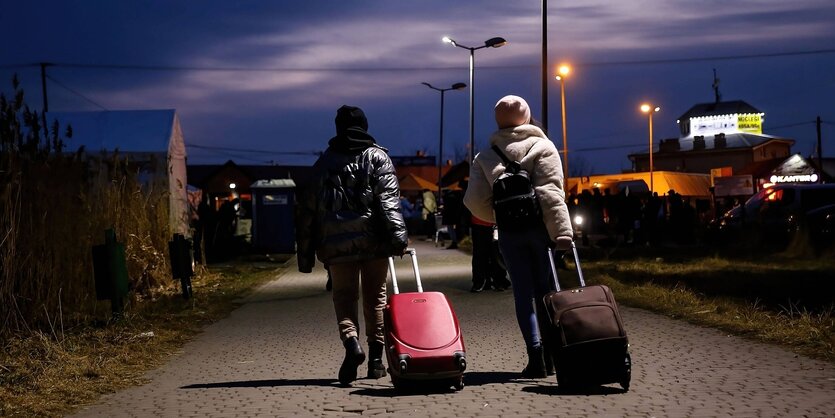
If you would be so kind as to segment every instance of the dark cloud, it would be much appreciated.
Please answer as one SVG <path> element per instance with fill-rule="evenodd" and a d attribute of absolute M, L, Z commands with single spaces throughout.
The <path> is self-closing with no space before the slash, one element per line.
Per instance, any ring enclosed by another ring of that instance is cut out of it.
<path fill-rule="evenodd" d="M 419 84 L 424 81 L 439 85 L 468 82 L 467 51 L 440 43 L 441 36 L 449 34 L 464 45 L 478 46 L 492 36 L 503 36 L 511 42 L 498 50 L 479 50 L 476 55 L 476 137 L 482 143 L 493 129 L 492 106 L 503 94 L 514 93 L 526 97 L 535 113 L 540 113 L 540 2 L 481 1 L 477 2 L 424 1 L 280 2 L 175 1 L 112 2 L 37 0 L 4 3 L 0 16 L 0 37 L 14 40 L 0 49 L 0 80 L 7 80 L 13 72 L 21 73 L 32 105 L 40 104 L 40 75 L 36 66 L 8 68 L 9 64 L 32 64 L 44 61 L 87 65 L 49 67 L 51 110 L 97 110 L 95 103 L 110 109 L 177 108 L 188 143 L 267 150 L 275 146 L 292 152 L 324 147 L 332 132 L 333 113 L 340 104 L 353 103 L 366 108 L 373 133 L 396 154 L 410 154 L 419 149 L 437 153 L 439 106 L 437 93 Z M 718 68 L 725 98 L 747 100 L 767 111 L 766 128 L 822 116 L 834 121 L 833 106 L 835 53 L 806 56 L 687 62 L 578 66 L 568 83 L 568 127 L 573 149 L 610 147 L 609 151 L 576 151 L 600 171 L 617 171 L 628 164 L 629 145 L 644 143 L 646 126 L 635 105 L 644 99 L 656 101 L 664 106 L 656 129 L 664 137 L 676 135 L 675 118 L 696 103 L 712 100 L 712 68 Z M 671 2 L 660 0 L 617 1 L 551 2 L 549 10 L 549 61 L 595 62 L 641 61 L 823 49 L 835 44 L 835 4 L 824 0 Z M 447 93 L 445 123 L 447 156 L 468 142 L 468 93 Z M 559 132 L 559 102 L 556 82 L 549 87 L 549 119 L 552 132 Z M 809 137 L 803 129 L 774 132 L 798 138 L 798 151 L 808 152 Z M 194 149 L 195 159 L 211 157 L 212 151 Z M 105 63 L 140 68 L 102 68 Z M 9 88 L 1 81 L 0 92 Z"/>

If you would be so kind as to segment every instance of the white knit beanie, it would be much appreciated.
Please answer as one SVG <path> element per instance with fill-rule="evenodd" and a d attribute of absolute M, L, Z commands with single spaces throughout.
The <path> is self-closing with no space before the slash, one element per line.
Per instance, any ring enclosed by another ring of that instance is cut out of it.
<path fill-rule="evenodd" d="M 495 116 L 498 127 L 502 129 L 529 123 L 531 118 L 529 106 L 523 98 L 513 95 L 507 95 L 498 101 L 495 107 Z"/>

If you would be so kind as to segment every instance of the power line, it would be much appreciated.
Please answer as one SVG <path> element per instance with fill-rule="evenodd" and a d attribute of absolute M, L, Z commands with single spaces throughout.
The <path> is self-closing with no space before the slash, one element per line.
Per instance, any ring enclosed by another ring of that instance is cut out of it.
<path fill-rule="evenodd" d="M 769 127 L 769 130 L 776 130 L 805 125 L 816 124 L 816 122 L 814 121 L 807 121 L 805 122 L 800 122 L 783 125 L 773 127 Z"/>
<path fill-rule="evenodd" d="M 595 151 L 615 149 L 626 148 L 630 148 L 643 147 L 647 145 L 643 143 L 636 143 L 634 144 L 617 145 L 593 147 L 569 149 L 569 153 L 572 152 L 580 152 Z"/>
<path fill-rule="evenodd" d="M 133 70 L 158 71 L 206 71 L 229 72 L 369 72 L 435 71 L 459 70 L 459 66 L 425 67 L 344 67 L 340 68 L 316 67 L 210 67 L 184 66 L 117 64 L 90 64 L 62 62 L 52 62 L 50 66 L 70 68 Z M 751 54 L 655 59 L 615 61 L 581 62 L 573 65 L 577 66 L 594 67 L 628 65 L 649 65 L 712 61 L 751 59 L 826 54 L 835 53 L 835 49 L 819 49 L 814 50 Z M 539 67 L 535 64 L 528 65 L 512 65 L 480 66 L 479 69 L 513 69 Z M 33 67 L 41 64 L 9 64 L 0 66 L 0 68 L 6 68 Z"/>
<path fill-rule="evenodd" d="M 317 156 L 322 154 L 318 151 L 284 151 L 268 150 L 250 149 L 242 148 L 220 147 L 199 145 L 186 142 L 185 144 L 190 147 L 207 150 L 226 151 L 250 153 L 285 155 L 299 155 L 306 156 L 315 155 Z"/>
<path fill-rule="evenodd" d="M 90 103 L 98 107 L 103 110 L 108 110 L 108 109 L 79 92 L 75 90 L 60 82 L 51 76 L 46 74 L 46 78 L 47 78 L 59 86 L 72 93 L 80 97 Z"/>
<path fill-rule="evenodd" d="M 770 53 L 715 56 L 679 58 L 648 60 L 616 61 L 610 61 L 582 63 L 576 64 L 579 66 L 603 66 L 626 65 L 660 64 L 677 63 L 682 63 L 702 61 L 715 61 L 762 58 L 808 55 L 813 55 L 835 53 L 835 49 L 822 49 L 818 50 L 794 51 Z"/>
<path fill-rule="evenodd" d="M 244 160 L 270 165 L 272 164 L 272 161 L 257 159 L 242 155 L 231 152 L 219 151 L 212 151 L 213 153 L 225 156 L 233 159 Z"/>
<path fill-rule="evenodd" d="M 57 67 L 129 70 L 162 71 L 199 71 L 222 72 L 369 72 L 410 71 L 437 71 L 458 70 L 462 67 L 343 67 L 339 68 L 317 67 L 206 67 L 184 66 L 149 65 L 115 64 L 94 64 L 62 63 L 58 62 L 49 64 Z M 31 64 L 28 66 L 33 66 L 36 64 Z M 510 66 L 505 68 L 514 68 Z"/>
<path fill-rule="evenodd" d="M 0 69 L 21 68 L 25 68 L 30 67 L 39 66 L 39 64 L 3 64 L 5 65 L 0 65 Z"/>

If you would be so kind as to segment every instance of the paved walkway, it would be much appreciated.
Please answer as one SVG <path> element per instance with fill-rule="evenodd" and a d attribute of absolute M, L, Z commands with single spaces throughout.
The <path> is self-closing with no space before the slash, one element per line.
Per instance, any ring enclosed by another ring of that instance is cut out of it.
<path fill-rule="evenodd" d="M 150 383 L 103 397 L 99 404 L 80 410 L 77 417 L 237 417 L 344 416 L 368 415 L 486 417 L 494 416 L 637 417 L 762 417 L 766 416 L 819 417 L 835 415 L 835 366 L 799 356 L 778 347 L 757 343 L 636 309 L 622 307 L 622 315 L 629 335 L 634 366 L 631 391 L 623 393 L 617 385 L 602 387 L 597 393 L 581 395 L 561 392 L 553 376 L 536 380 L 517 379 L 525 361 L 524 347 L 514 318 L 511 292 L 470 293 L 470 257 L 462 252 L 433 247 L 431 243 L 417 242 L 417 248 L 425 290 L 443 291 L 450 297 L 459 317 L 468 351 L 468 371 L 465 376 L 466 387 L 459 392 L 400 394 L 394 391 L 388 377 L 378 380 L 360 379 L 350 388 L 340 387 L 335 380 L 342 355 L 329 293 L 324 291 L 325 275 L 321 269 L 307 275 L 298 273 L 294 267 L 250 296 L 230 317 L 212 325 L 161 368 L 147 374 Z M 405 259 L 397 264 L 401 291 L 414 291 L 410 264 Z"/>

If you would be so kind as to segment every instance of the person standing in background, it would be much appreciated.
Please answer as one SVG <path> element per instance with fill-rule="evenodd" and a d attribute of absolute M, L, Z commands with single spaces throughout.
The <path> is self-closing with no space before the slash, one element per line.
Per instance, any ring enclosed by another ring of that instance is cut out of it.
<path fill-rule="evenodd" d="M 424 231 L 428 238 L 434 236 L 436 227 L 435 222 L 435 214 L 437 210 L 437 205 L 435 196 L 433 192 L 425 188 L 422 192 L 422 218 L 424 225 Z"/>

